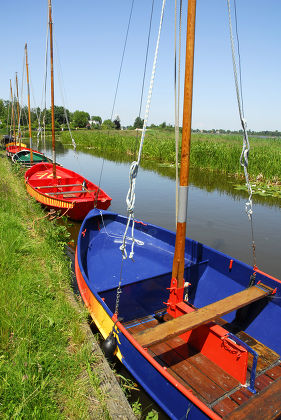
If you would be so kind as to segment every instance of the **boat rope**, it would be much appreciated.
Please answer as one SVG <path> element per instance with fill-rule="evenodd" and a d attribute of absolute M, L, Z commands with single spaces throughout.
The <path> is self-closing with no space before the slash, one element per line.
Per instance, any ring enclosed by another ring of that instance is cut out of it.
<path fill-rule="evenodd" d="M 178 156 L 179 152 L 179 114 L 180 92 L 180 74 L 181 52 L 181 40 L 182 18 L 182 0 L 180 0 L 179 17 L 179 33 L 178 60 L 177 64 L 177 0 L 175 0 L 175 32 L 174 39 L 175 37 L 174 54 L 174 86 L 175 108 L 175 152 L 176 158 L 175 156 L 176 176 L 176 224 L 177 226 L 178 212 L 178 201 L 179 179 L 179 169 L 178 171 L 179 160 Z"/>
<path fill-rule="evenodd" d="M 229 23 L 230 38 L 232 54 L 232 59 L 235 84 L 237 100 L 240 119 L 241 124 L 243 132 L 243 143 L 242 150 L 240 158 L 240 165 L 243 167 L 245 179 L 249 195 L 248 200 L 245 204 L 245 210 L 251 225 L 252 250 L 253 254 L 253 266 L 256 266 L 256 247 L 254 237 L 253 220 L 253 216 L 252 189 L 249 178 L 248 169 L 248 162 L 250 147 L 247 130 L 247 125 L 244 112 L 241 77 L 241 67 L 238 35 L 237 24 L 236 0 L 234 0 L 235 15 L 237 44 L 238 45 L 239 63 L 240 87 L 238 80 L 234 41 L 232 27 L 231 17 L 230 0 L 227 0 Z"/>
<path fill-rule="evenodd" d="M 58 65 L 58 70 L 57 75 L 58 73 L 59 84 L 61 96 L 63 104 L 65 118 L 68 129 L 71 139 L 74 150 L 75 152 L 76 150 L 76 143 L 73 137 L 69 122 L 69 120 L 66 109 L 65 100 L 66 95 L 64 93 L 65 91 L 63 81 L 61 64 L 59 56 L 58 48 L 55 35 L 54 34 L 55 52 L 56 58 Z"/>
<path fill-rule="evenodd" d="M 152 92 L 154 83 L 158 54 L 160 39 L 161 32 L 163 20 L 166 0 L 162 0 L 162 5 L 161 14 L 156 45 L 149 88 L 144 119 L 141 138 L 139 148 L 138 157 L 137 161 L 132 162 L 129 172 L 129 188 L 126 199 L 128 219 L 123 238 L 123 241 L 120 249 L 122 253 L 122 258 L 125 259 L 127 258 L 126 245 L 126 241 L 127 233 L 132 220 L 131 234 L 132 238 L 131 251 L 129 257 L 131 259 L 133 259 L 134 253 L 134 228 L 135 220 L 134 216 L 135 198 L 135 190 L 136 178 L 138 173 L 146 130 L 149 114 L 151 102 Z"/>

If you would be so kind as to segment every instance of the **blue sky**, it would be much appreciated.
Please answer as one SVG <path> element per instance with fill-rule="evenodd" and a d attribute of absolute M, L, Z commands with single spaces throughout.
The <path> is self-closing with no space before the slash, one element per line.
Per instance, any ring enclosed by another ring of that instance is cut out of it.
<path fill-rule="evenodd" d="M 89 0 L 73 1 L 53 0 L 53 12 L 54 30 L 62 71 L 64 88 L 66 92 L 65 105 L 72 111 L 78 109 L 87 111 L 92 115 L 99 115 L 104 119 L 110 117 L 131 4 L 131 0 Z M 281 56 L 280 51 L 281 29 L 281 1 L 275 0 L 236 0 L 237 5 L 245 113 L 249 128 L 255 130 L 281 130 L 280 112 L 281 108 Z M 197 7 L 193 121 L 192 128 L 209 129 L 215 128 L 240 129 L 233 78 L 226 0 L 198 0 Z M 47 23 L 47 0 L 1 0 L 1 24 L 2 40 L 0 52 L 1 62 L 0 98 L 9 99 L 9 80 L 18 72 L 20 83 L 23 63 L 24 45 L 27 41 L 33 94 L 31 106 L 41 106 L 44 71 L 45 44 Z M 132 124 L 138 113 L 151 4 L 151 0 L 135 0 L 129 36 L 114 114 L 118 114 L 123 125 Z M 149 122 L 158 124 L 164 121 L 174 124 L 173 70 L 174 48 L 174 1 L 167 0 Z M 155 0 L 151 40 L 144 96 L 143 113 L 147 94 L 160 14 L 162 0 Z M 58 78 L 58 63 L 55 63 L 55 104 L 63 105 Z M 186 1 L 184 1 L 183 24 L 183 39 L 185 35 L 186 19 Z M 25 88 L 23 101 L 27 102 Z"/>

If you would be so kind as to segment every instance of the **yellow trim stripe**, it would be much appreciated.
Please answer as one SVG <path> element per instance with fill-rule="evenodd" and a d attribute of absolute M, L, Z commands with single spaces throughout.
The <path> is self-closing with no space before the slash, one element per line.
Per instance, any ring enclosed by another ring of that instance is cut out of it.
<path fill-rule="evenodd" d="M 62 201 L 60 200 L 50 198 L 42 194 L 35 190 L 26 182 L 26 184 L 27 192 L 38 201 L 48 206 L 52 206 L 62 208 L 73 208 L 75 203 L 73 202 Z"/>

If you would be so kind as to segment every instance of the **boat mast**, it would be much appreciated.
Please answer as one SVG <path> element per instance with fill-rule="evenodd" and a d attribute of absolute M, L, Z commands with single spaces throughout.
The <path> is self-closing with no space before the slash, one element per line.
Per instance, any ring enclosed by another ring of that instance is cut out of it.
<path fill-rule="evenodd" d="M 29 70 L 28 63 L 27 46 L 27 42 L 25 45 L 26 67 L 27 79 L 28 102 L 28 111 L 29 129 L 30 147 L 30 161 L 32 164 L 33 160 L 32 141 L 32 137 L 31 120 L 30 101 L 30 95 L 29 76 Z"/>
<path fill-rule="evenodd" d="M 55 140 L 55 128 L 54 107 L 54 82 L 53 61 L 53 39 L 52 24 L 53 26 L 52 19 L 52 9 L 51 0 L 48 0 L 49 12 L 49 20 L 50 42 L 50 54 L 51 76 L 51 107 L 52 129 L 52 143 L 53 157 L 52 155 L 53 161 L 53 178 L 56 178 L 56 161 Z"/>
<path fill-rule="evenodd" d="M 20 112 L 19 101 L 18 84 L 17 71 L 16 74 L 16 84 L 17 100 L 17 106 L 18 122 L 18 135 L 19 145 L 21 149 L 21 143 L 20 126 Z"/>
<path fill-rule="evenodd" d="M 14 142 L 16 145 L 16 140 L 15 123 L 14 109 L 13 102 L 13 98 L 12 83 L 10 78 L 10 85 L 11 101 L 12 114 L 13 128 Z"/>
<path fill-rule="evenodd" d="M 195 32 L 196 0 L 188 0 L 188 12 L 187 25 L 186 48 L 185 79 L 183 114 L 182 141 L 180 178 L 179 195 L 179 205 L 175 249 L 172 273 L 172 278 L 177 280 L 177 288 L 183 288 L 184 286 L 185 243 L 186 231 L 187 205 L 189 178 L 190 149 L 191 131 L 192 107 L 193 81 L 194 53 Z"/>

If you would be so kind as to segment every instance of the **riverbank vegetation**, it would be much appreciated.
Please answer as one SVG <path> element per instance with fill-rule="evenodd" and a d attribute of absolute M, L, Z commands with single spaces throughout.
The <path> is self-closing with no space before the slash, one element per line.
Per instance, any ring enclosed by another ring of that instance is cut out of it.
<path fill-rule="evenodd" d="M 239 163 L 242 144 L 242 135 L 223 135 L 200 133 L 192 133 L 192 140 L 190 160 L 193 167 L 211 170 L 216 170 L 230 175 L 243 176 L 243 171 Z M 92 148 L 100 153 L 114 153 L 116 156 L 124 154 L 131 156 L 133 160 L 136 157 L 141 133 L 136 131 L 126 130 L 117 131 L 115 130 L 105 131 L 93 130 L 89 131 L 85 130 L 74 132 L 73 134 L 78 147 Z M 258 182 L 280 183 L 281 179 L 281 139 L 250 137 L 251 147 L 249 163 L 249 171 L 251 178 Z M 174 135 L 172 130 L 166 130 L 152 129 L 147 131 L 143 151 L 143 159 L 151 160 L 159 163 L 175 165 L 175 154 Z M 64 144 L 71 144 L 70 137 L 67 132 L 63 132 L 60 136 L 60 141 Z"/>
<path fill-rule="evenodd" d="M 86 310 L 75 307 L 70 287 L 70 264 L 64 253 L 65 242 L 67 237 L 65 228 L 47 221 L 41 208 L 26 194 L 22 173 L 16 174 L 16 166 L 11 166 L 2 152 L 0 156 L 1 163 L 0 168 L 0 253 L 1 257 L 0 272 L 0 396 L 0 417 L 4 419 L 23 418 L 49 418 L 56 419 L 73 418 L 86 419 L 93 418 L 108 419 L 108 413 L 104 403 L 105 397 L 99 388 L 98 361 L 92 350 L 92 344 L 87 338 L 85 328 Z"/>

